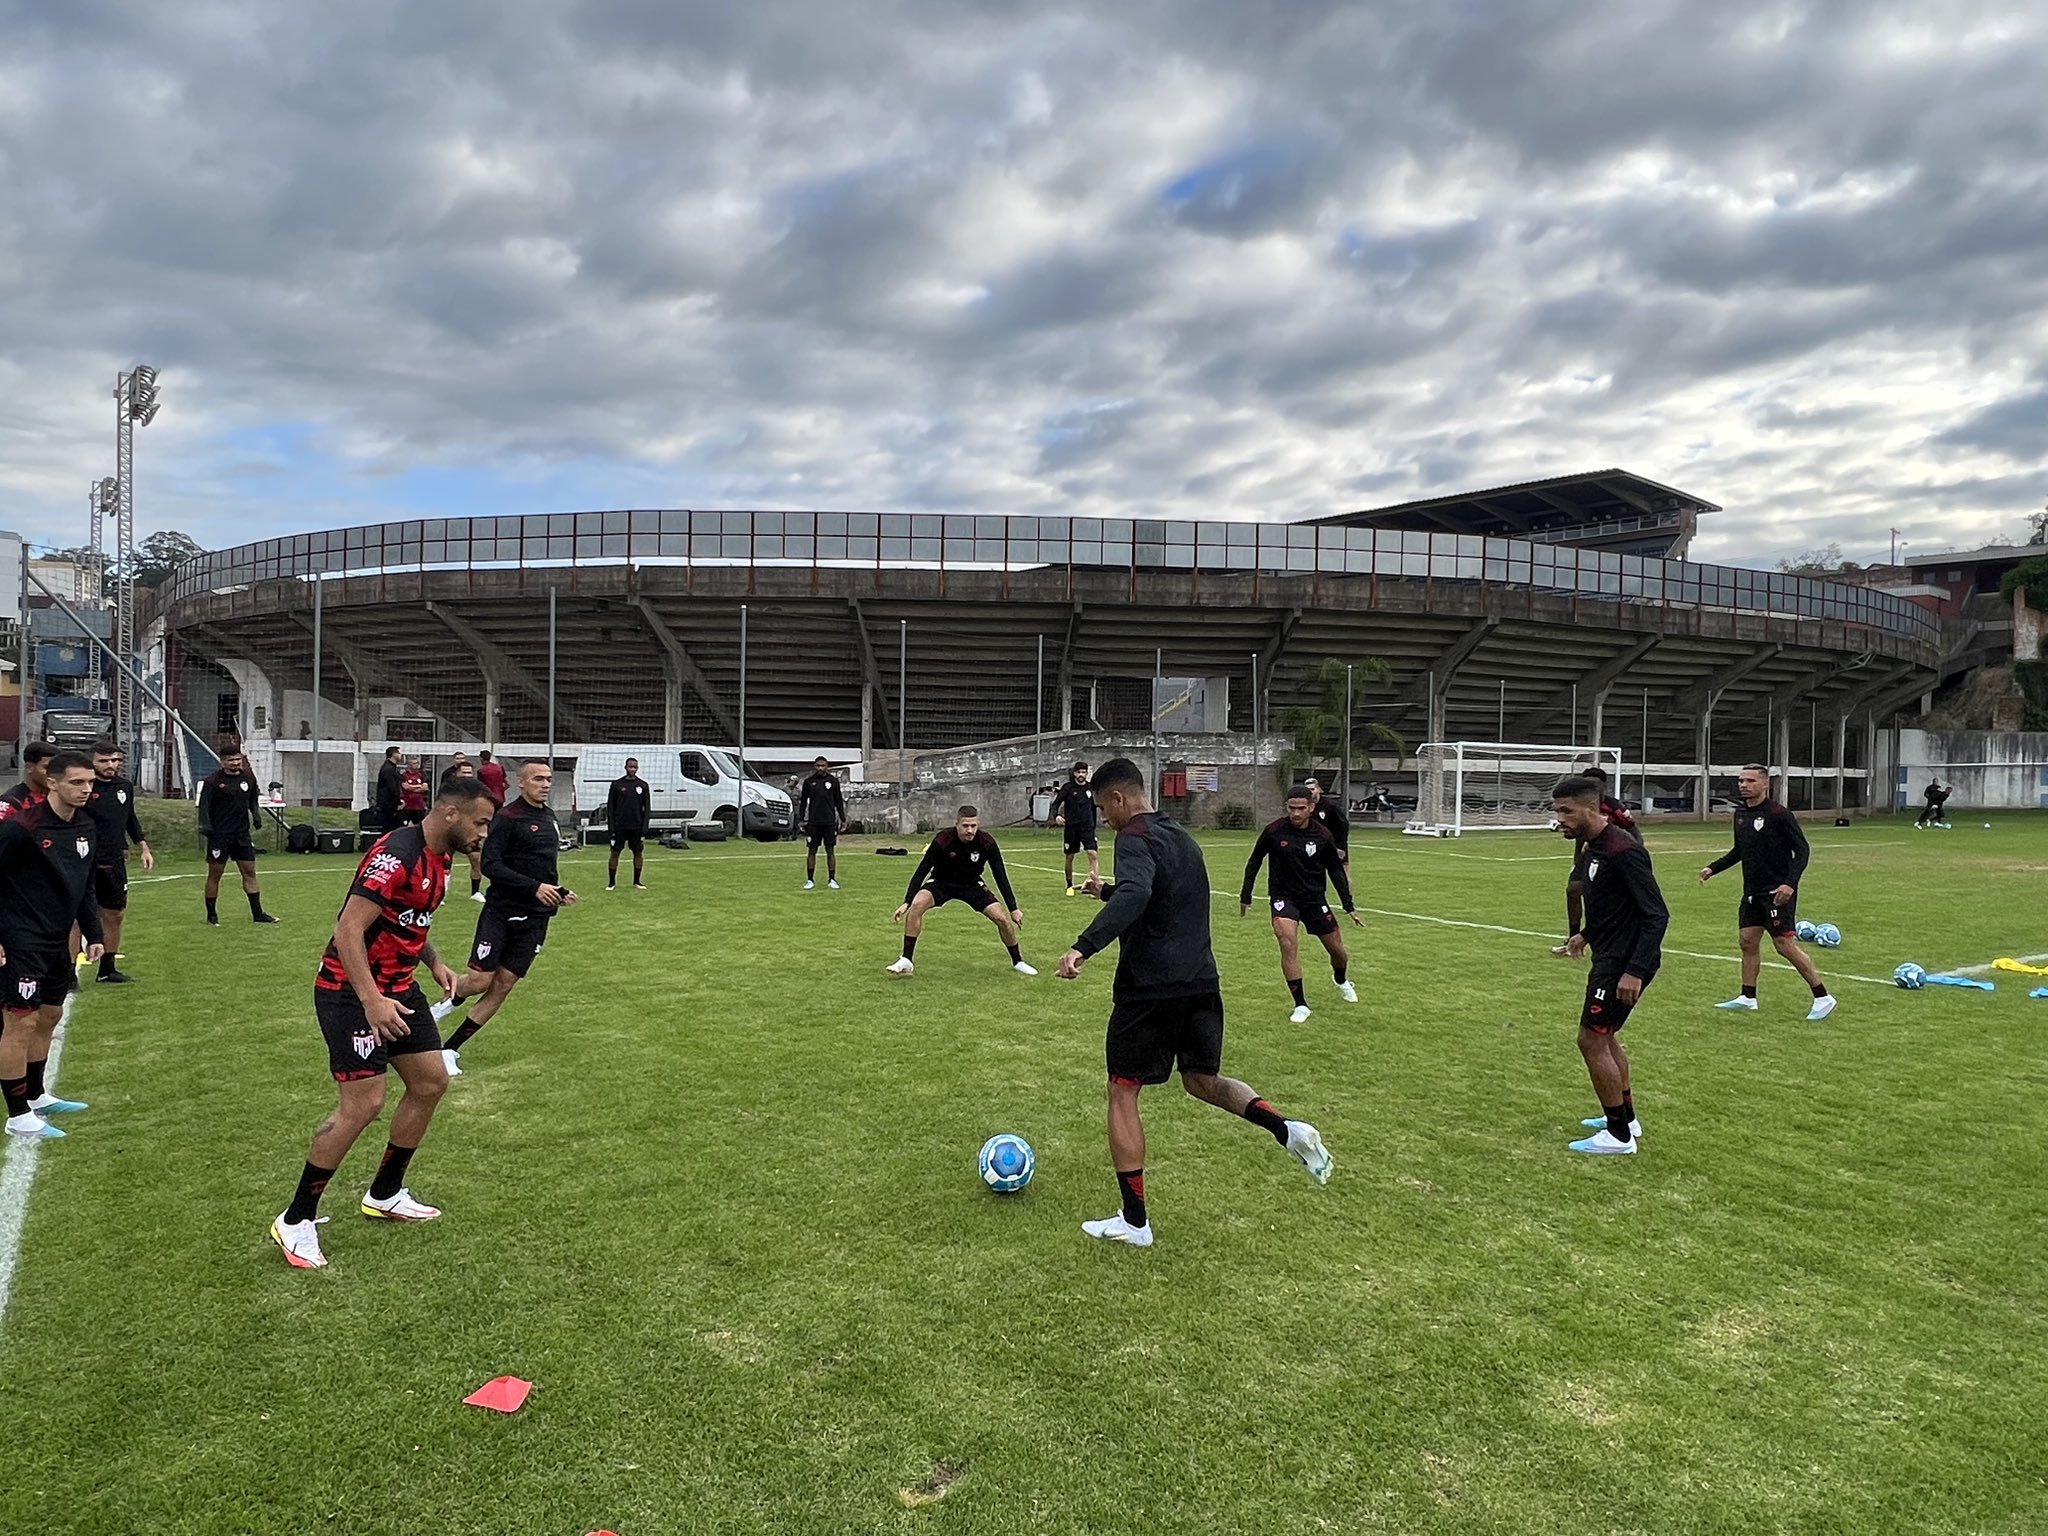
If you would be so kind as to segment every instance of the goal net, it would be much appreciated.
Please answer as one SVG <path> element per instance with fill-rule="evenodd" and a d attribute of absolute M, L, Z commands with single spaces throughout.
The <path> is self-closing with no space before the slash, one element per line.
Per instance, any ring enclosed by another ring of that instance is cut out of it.
<path fill-rule="evenodd" d="M 1541 829 L 1552 825 L 1551 790 L 1559 779 L 1597 765 L 1605 769 L 1618 796 L 1620 779 L 1620 751 L 1611 747 L 1461 741 L 1424 744 L 1417 753 L 1418 789 L 1416 812 L 1405 831 L 1413 835 L 1458 836 L 1467 830 Z"/>

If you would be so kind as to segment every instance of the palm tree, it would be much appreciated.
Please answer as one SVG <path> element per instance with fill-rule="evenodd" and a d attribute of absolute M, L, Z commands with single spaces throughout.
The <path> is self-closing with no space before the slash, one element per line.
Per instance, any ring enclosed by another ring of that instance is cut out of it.
<path fill-rule="evenodd" d="M 1396 770 L 1408 754 L 1404 737 L 1389 725 L 1358 716 L 1356 685 L 1386 681 L 1391 674 L 1387 663 L 1376 657 L 1360 657 L 1349 661 L 1331 656 L 1318 664 L 1310 678 L 1316 703 L 1283 711 L 1279 721 L 1281 730 L 1294 736 L 1293 744 L 1279 759 L 1275 769 L 1282 788 L 1288 787 L 1321 764 L 1342 757 L 1346 734 L 1345 708 L 1348 669 L 1351 676 L 1353 760 L 1349 767 L 1373 770 L 1372 745 L 1377 744 L 1392 750 Z"/>

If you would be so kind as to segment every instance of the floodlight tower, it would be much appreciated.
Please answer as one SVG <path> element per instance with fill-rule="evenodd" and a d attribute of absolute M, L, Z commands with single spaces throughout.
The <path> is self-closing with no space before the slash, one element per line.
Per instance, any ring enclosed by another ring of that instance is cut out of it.
<path fill-rule="evenodd" d="M 139 763 L 139 722 L 134 718 L 138 702 L 125 669 L 135 667 L 135 569 L 132 449 L 133 427 L 153 420 L 159 408 L 156 369 L 144 364 L 119 375 L 114 393 L 116 408 L 116 447 L 117 539 L 114 588 L 115 606 L 115 653 L 123 665 L 114 680 L 114 739 L 127 744 L 134 738 L 131 760 Z"/>

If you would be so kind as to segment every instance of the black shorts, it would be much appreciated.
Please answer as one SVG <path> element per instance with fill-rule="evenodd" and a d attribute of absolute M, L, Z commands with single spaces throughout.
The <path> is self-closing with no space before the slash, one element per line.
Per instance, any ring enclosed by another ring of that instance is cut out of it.
<path fill-rule="evenodd" d="M 1224 1028 L 1224 1009 L 1220 992 L 1163 1000 L 1120 1002 L 1114 1006 L 1107 1028 L 1106 1059 L 1109 1076 L 1153 1085 L 1168 1081 L 1177 1065 L 1181 1073 L 1214 1074 L 1220 1071 Z"/>
<path fill-rule="evenodd" d="M 1099 839 L 1095 829 L 1077 830 L 1069 826 L 1065 831 L 1065 853 L 1070 858 L 1083 850 L 1092 852 L 1099 851 Z"/>
<path fill-rule="evenodd" d="M 1739 907 L 1738 923 L 1741 928 L 1763 928 L 1773 939 L 1794 934 L 1796 927 L 1797 892 L 1795 888 L 1793 900 L 1782 905 L 1773 902 L 1770 892 L 1745 893 Z"/>
<path fill-rule="evenodd" d="M 1321 937 L 1337 932 L 1339 925 L 1337 917 L 1329 905 L 1304 906 L 1288 900 L 1274 900 L 1270 902 L 1273 918 L 1294 921 L 1302 925 L 1312 936 Z"/>
<path fill-rule="evenodd" d="M 331 1075 L 340 1083 L 384 1075 L 391 1057 L 442 1050 L 442 1038 L 425 994 L 415 981 L 406 991 L 388 994 L 411 1012 L 406 1020 L 410 1033 L 388 1042 L 375 1037 L 353 988 L 330 990 L 316 986 L 314 996 L 316 1017 L 329 1051 Z"/>
<path fill-rule="evenodd" d="M 516 977 L 524 978 L 544 945 L 550 920 L 548 916 L 511 913 L 487 903 L 479 918 L 469 964 L 472 970 L 492 972 L 502 967 Z"/>
<path fill-rule="evenodd" d="M 10 948 L 4 965 L 0 965 L 0 1010 L 19 1013 L 32 1012 L 39 1008 L 60 1006 L 65 998 L 76 986 L 75 968 L 62 955 L 36 955 Z"/>
<path fill-rule="evenodd" d="M 255 861 L 258 852 L 247 834 L 243 834 L 240 839 L 223 842 L 209 842 L 206 851 L 206 861 L 213 865 L 224 865 L 229 862 L 242 863 Z"/>
<path fill-rule="evenodd" d="M 815 851 L 821 846 L 830 849 L 836 848 L 838 833 L 837 827 L 832 825 L 809 827 L 805 829 L 805 835 L 809 849 Z"/>
<path fill-rule="evenodd" d="M 110 865 L 95 865 L 92 878 L 92 889 L 96 905 L 104 912 L 124 911 L 128 903 L 128 875 L 124 858 Z"/>
<path fill-rule="evenodd" d="M 644 833 L 640 831 L 613 830 L 610 834 L 610 850 L 615 853 L 629 847 L 634 854 L 641 854 L 644 850 Z"/>
<path fill-rule="evenodd" d="M 955 901 L 967 903 L 978 912 L 986 912 L 990 906 L 1003 907 L 1001 900 L 984 885 L 978 884 L 971 887 L 953 887 L 934 885 L 923 888 L 933 899 L 935 909 Z"/>
<path fill-rule="evenodd" d="M 1624 1002 L 1616 995 L 1620 974 L 1596 974 L 1589 978 L 1580 1022 L 1581 1028 L 1604 1034 L 1615 1034 L 1625 1025 L 1633 1010 L 1634 1004 Z M 1645 993 L 1650 983 L 1645 982 Z"/>

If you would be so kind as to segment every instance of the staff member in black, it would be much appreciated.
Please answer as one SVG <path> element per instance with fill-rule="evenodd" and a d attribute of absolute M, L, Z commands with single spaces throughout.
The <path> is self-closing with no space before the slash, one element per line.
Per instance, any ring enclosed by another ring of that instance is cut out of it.
<path fill-rule="evenodd" d="M 813 771 L 800 785 L 796 796 L 798 824 L 804 829 L 808 845 L 805 890 L 814 889 L 817 854 L 821 844 L 826 849 L 829 889 L 840 889 L 836 876 L 836 840 L 846 827 L 846 806 L 840 782 L 830 771 L 828 759 L 821 754 L 814 761 Z"/>
<path fill-rule="evenodd" d="M 962 901 L 989 919 L 996 927 L 1009 954 L 1014 971 L 1029 977 L 1038 973 L 1021 955 L 1020 933 L 1024 915 L 1016 899 L 996 839 L 980 829 L 978 808 L 965 804 L 958 809 L 954 826 L 938 832 L 909 880 L 905 900 L 893 916 L 906 929 L 901 956 L 886 969 L 889 974 L 906 977 L 914 973 L 913 957 L 926 914 L 952 901 Z M 992 874 L 1002 895 L 1000 902 L 984 882 Z"/>
<path fill-rule="evenodd" d="M 256 872 L 253 833 L 260 820 L 260 792 L 238 741 L 232 737 L 221 737 L 216 744 L 221 766 L 201 783 L 197 808 L 198 826 L 208 870 L 204 893 L 207 924 L 218 926 L 217 897 L 227 862 L 236 863 L 255 924 L 272 924 L 280 920 L 264 911 Z"/>
<path fill-rule="evenodd" d="M 47 764 L 60 753 L 53 744 L 40 741 L 29 742 L 23 757 L 23 779 L 0 796 L 0 820 L 46 799 L 49 786 Z"/>
<path fill-rule="evenodd" d="M 1340 862 L 1348 864 L 1348 849 L 1350 822 L 1346 807 L 1341 800 L 1326 793 L 1321 781 L 1312 775 L 1301 781 L 1314 800 L 1314 819 L 1320 825 L 1335 848 Z"/>
<path fill-rule="evenodd" d="M 632 853 L 633 889 L 644 890 L 644 838 L 651 821 L 651 791 L 646 781 L 638 775 L 638 758 L 627 758 L 622 776 L 610 783 L 607 799 L 607 823 L 610 841 L 607 890 L 615 890 L 620 852 L 629 845 Z"/>
<path fill-rule="evenodd" d="M 1349 1004 L 1357 1001 L 1356 985 L 1348 979 L 1348 954 L 1336 917 L 1327 902 L 1326 883 L 1334 883 L 1343 908 L 1355 926 L 1364 926 L 1355 909 L 1347 871 L 1325 827 L 1315 819 L 1316 795 L 1311 784 L 1297 784 L 1289 791 L 1285 816 L 1265 827 L 1256 841 L 1244 873 L 1240 899 L 1241 917 L 1250 914 L 1255 880 L 1261 864 L 1271 859 L 1268 883 L 1272 928 L 1279 946 L 1283 975 L 1295 1004 L 1290 1022 L 1305 1023 L 1312 1013 L 1306 1001 L 1299 947 L 1299 931 L 1305 926 L 1328 951 L 1339 995 Z"/>
<path fill-rule="evenodd" d="M 386 748 L 384 759 L 378 770 L 375 791 L 375 806 L 381 826 L 387 831 L 399 825 L 404 769 L 400 747 L 393 745 Z"/>
<path fill-rule="evenodd" d="M 1594 1155 L 1634 1154 L 1641 1131 L 1633 1102 L 1629 1061 L 1618 1036 L 1661 964 L 1661 943 L 1670 919 L 1646 851 L 1635 835 L 1608 819 L 1602 804 L 1602 782 L 1585 775 L 1562 779 L 1553 789 L 1553 810 L 1560 834 L 1578 844 L 1577 866 L 1582 872 L 1584 925 L 1567 940 L 1574 958 L 1590 949 L 1593 956 L 1577 1041 L 1603 1112 L 1582 1122 L 1596 1134 L 1569 1144 L 1572 1151 Z"/>
<path fill-rule="evenodd" d="M 1074 866 L 1076 855 L 1085 850 L 1088 862 L 1088 880 L 1100 880 L 1100 862 L 1096 806 L 1089 789 L 1090 769 L 1086 761 L 1077 761 L 1073 766 L 1069 780 L 1055 792 L 1052 802 L 1053 825 L 1064 829 L 1066 895 L 1073 898 L 1077 893 Z"/>
<path fill-rule="evenodd" d="M 1777 951 L 1812 989 L 1813 1002 L 1806 1021 L 1816 1022 L 1827 1018 L 1838 1005 L 1796 937 L 1797 890 L 1810 859 L 1810 846 L 1795 815 L 1770 798 L 1770 771 L 1762 764 L 1748 764 L 1738 774 L 1738 792 L 1745 805 L 1734 814 L 1734 846 L 1699 872 L 1702 885 L 1719 873 L 1741 864 L 1744 890 L 1737 912 L 1741 961 L 1741 992 L 1737 997 L 1714 1005 L 1722 1011 L 1757 1011 L 1762 937 L 1768 932 Z"/>
<path fill-rule="evenodd" d="M 102 957 L 102 929 L 92 891 L 94 828 L 81 814 L 92 791 L 94 772 L 91 759 L 80 753 L 59 753 L 47 761 L 48 796 L 0 821 L 0 1097 L 5 1097 L 5 1132 L 24 1139 L 61 1138 L 65 1133 L 43 1119 L 46 1114 L 83 1111 L 85 1103 L 59 1099 L 48 1090 L 44 1074 L 64 1000 L 76 983 L 69 938 L 74 922 L 83 935 L 92 961 Z"/>
<path fill-rule="evenodd" d="M 1107 762 L 1095 777 L 1094 794 L 1115 835 L 1116 882 L 1092 881 L 1089 892 L 1107 904 L 1059 962 L 1058 977 L 1073 980 L 1089 959 L 1115 942 L 1121 943 L 1105 1049 L 1108 1078 L 1108 1140 L 1122 1203 L 1117 1214 L 1081 1224 L 1088 1236 L 1148 1248 L 1154 1240 L 1144 1194 L 1145 1135 L 1137 1103 L 1143 1086 L 1168 1082 L 1177 1065 L 1186 1093 L 1257 1125 L 1303 1164 L 1316 1184 L 1327 1184 L 1335 1165 L 1313 1124 L 1285 1119 L 1247 1084 L 1221 1075 L 1224 1011 L 1210 933 L 1210 887 L 1201 849 L 1187 830 L 1151 809 L 1140 770 L 1126 758 Z"/>
<path fill-rule="evenodd" d="M 154 857 L 135 812 L 135 786 L 122 774 L 125 756 L 119 744 L 104 740 L 94 745 L 92 756 L 95 780 L 84 812 L 95 828 L 94 896 L 101 915 L 105 941 L 97 978 L 100 983 L 126 984 L 133 979 L 116 968 L 128 895 L 126 849 L 131 840 L 139 849 L 144 873 L 154 869 Z"/>
<path fill-rule="evenodd" d="M 553 772 L 546 762 L 535 758 L 520 766 L 516 797 L 496 814 L 482 849 L 482 865 L 490 882 L 466 971 L 447 1000 L 431 1010 L 437 1024 L 465 999 L 478 998 L 464 1021 L 448 1038 L 442 1055 L 449 1075 L 462 1075 L 457 1053 L 494 1017 L 543 948 L 552 916 L 578 900 L 574 892 L 559 883 L 560 831 L 549 803 Z"/>

